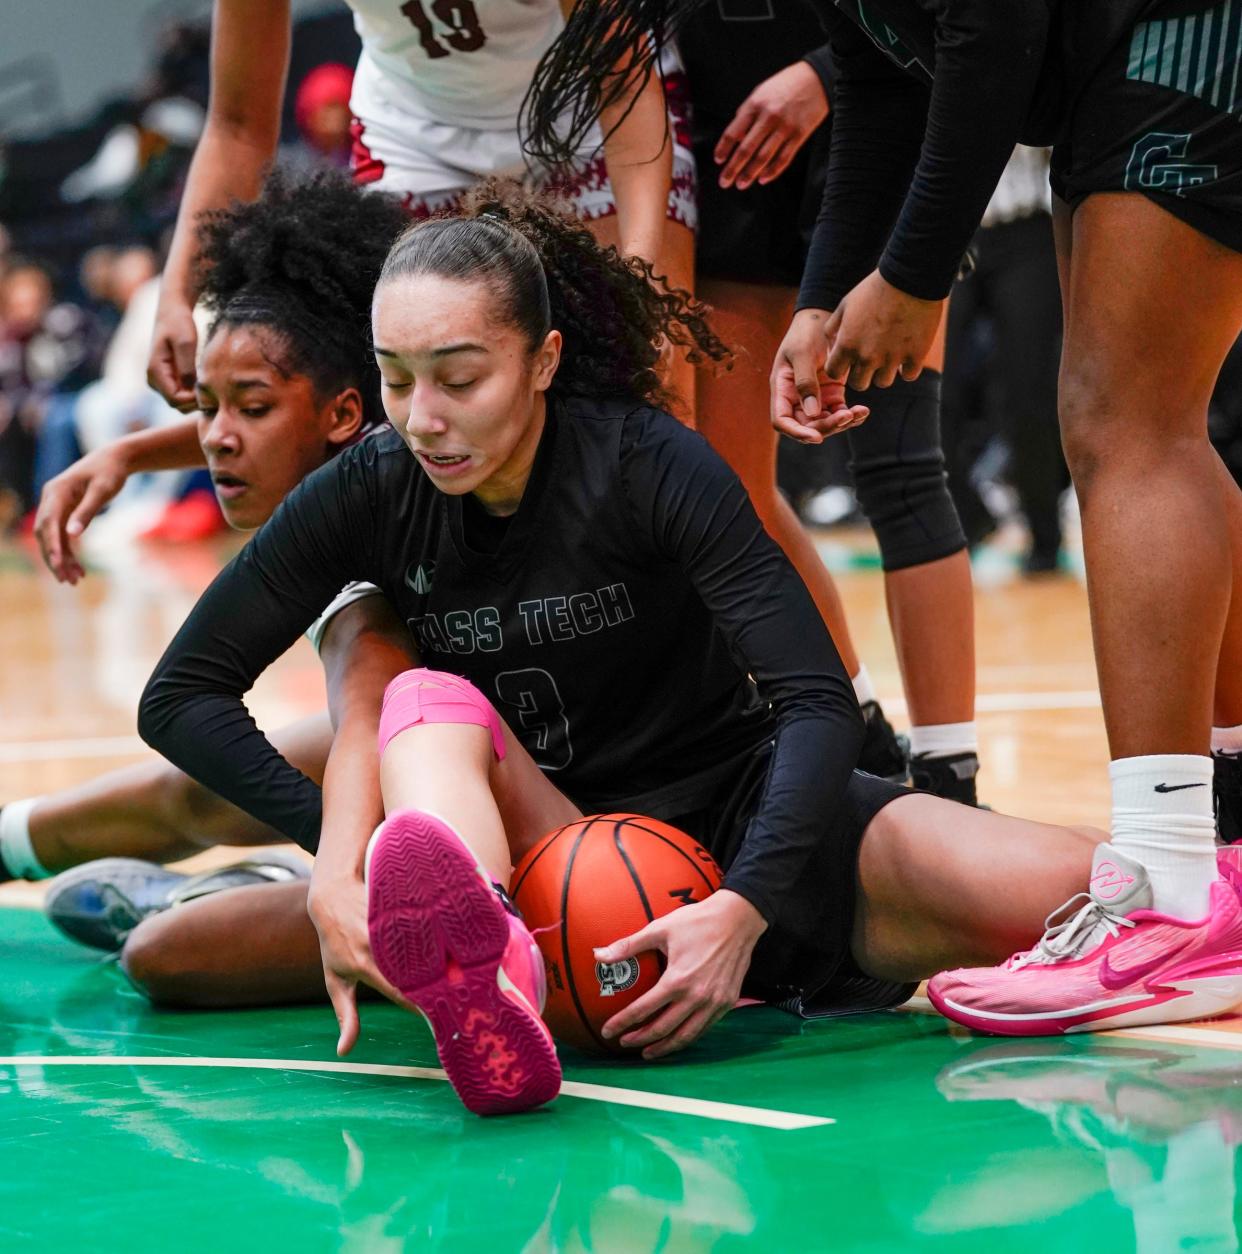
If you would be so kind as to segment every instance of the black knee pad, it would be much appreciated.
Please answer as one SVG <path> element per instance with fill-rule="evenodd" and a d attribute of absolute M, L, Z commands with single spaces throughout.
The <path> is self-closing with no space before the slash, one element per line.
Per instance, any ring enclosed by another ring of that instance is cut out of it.
<path fill-rule="evenodd" d="M 895 571 L 941 559 L 967 548 L 966 539 L 948 487 L 939 429 L 940 373 L 926 370 L 913 383 L 900 379 L 887 389 L 872 388 L 865 393 L 848 393 L 849 404 L 866 404 L 872 412 L 866 421 L 846 434 L 851 455 L 850 466 L 857 498 L 877 537 L 884 571 Z"/>

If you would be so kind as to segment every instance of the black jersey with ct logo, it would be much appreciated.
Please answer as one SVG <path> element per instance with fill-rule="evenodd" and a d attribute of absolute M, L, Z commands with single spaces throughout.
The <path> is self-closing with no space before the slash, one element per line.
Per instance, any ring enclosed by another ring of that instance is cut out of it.
<path fill-rule="evenodd" d="M 246 713 L 240 698 L 345 581 L 362 578 L 379 586 L 413 633 L 425 665 L 465 676 L 485 693 L 546 775 L 587 813 L 620 807 L 667 818 L 706 805 L 738 762 L 767 739 L 776 745 L 758 809 L 726 881 L 769 916 L 803 868 L 841 797 L 856 759 L 861 725 L 850 682 L 803 584 L 763 530 L 740 483 L 700 436 L 648 406 L 571 401 L 552 403 L 521 506 L 507 522 L 490 521 L 473 500 L 440 494 L 394 433 L 371 438 L 307 478 L 209 589 L 161 661 L 142 701 L 142 735 L 187 772 L 310 849 L 318 843 L 320 790 L 276 754 Z"/>

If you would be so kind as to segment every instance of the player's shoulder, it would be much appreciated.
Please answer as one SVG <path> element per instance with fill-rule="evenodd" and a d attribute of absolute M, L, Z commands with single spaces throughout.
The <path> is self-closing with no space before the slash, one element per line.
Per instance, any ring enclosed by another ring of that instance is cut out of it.
<path fill-rule="evenodd" d="M 698 438 L 669 412 L 649 402 L 625 397 L 601 399 L 570 396 L 562 400 L 561 406 L 564 417 L 589 438 L 616 447 L 623 453 L 629 452 L 637 444 L 666 441 L 681 442 L 688 436 L 692 442 Z"/>

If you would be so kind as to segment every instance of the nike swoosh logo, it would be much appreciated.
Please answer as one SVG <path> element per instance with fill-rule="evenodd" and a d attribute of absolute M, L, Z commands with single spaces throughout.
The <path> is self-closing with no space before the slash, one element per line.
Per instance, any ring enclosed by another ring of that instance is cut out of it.
<path fill-rule="evenodd" d="M 1206 787 L 1206 783 L 1201 782 L 1183 785 L 1172 786 L 1162 783 L 1155 785 L 1153 790 L 1159 793 L 1166 793 L 1200 787 Z"/>
<path fill-rule="evenodd" d="M 1157 969 L 1165 965 L 1186 948 L 1186 942 L 1170 950 L 1162 951 L 1152 958 L 1131 968 L 1121 971 L 1114 968 L 1111 962 L 1111 954 L 1106 954 L 1100 968 L 1099 979 L 1102 986 L 1114 991 L 1127 985 L 1143 980 Z"/>

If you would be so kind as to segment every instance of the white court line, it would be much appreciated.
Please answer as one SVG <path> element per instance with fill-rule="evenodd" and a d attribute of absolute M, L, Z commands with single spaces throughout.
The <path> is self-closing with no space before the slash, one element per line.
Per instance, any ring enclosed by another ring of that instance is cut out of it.
<path fill-rule="evenodd" d="M 137 755 L 149 752 L 148 746 L 136 735 L 88 738 L 0 742 L 0 765 L 36 761 Z M 976 707 L 978 714 L 1020 713 L 1028 711 L 1094 709 L 1100 708 L 1100 698 L 1097 690 L 983 693 L 977 696 Z M 907 709 L 903 699 L 894 697 L 883 700 L 885 712 L 903 715 Z"/>
<path fill-rule="evenodd" d="M 0 1057 L 0 1066 L 126 1066 L 230 1068 L 393 1076 L 420 1080 L 447 1081 L 445 1071 L 435 1068 L 331 1061 L 163 1056 L 51 1056 L 21 1055 Z M 835 1119 L 589 1083 L 565 1081 L 560 1089 L 563 1096 L 787 1131 L 836 1124 Z"/>
<path fill-rule="evenodd" d="M 149 752 L 148 746 L 137 736 L 114 736 L 40 741 L 0 742 L 0 764 L 78 758 L 108 757 L 143 754 Z"/>

